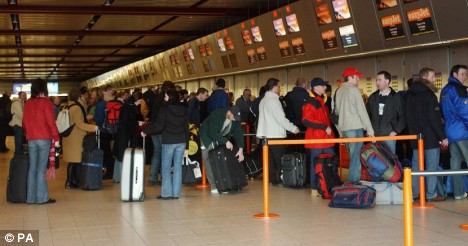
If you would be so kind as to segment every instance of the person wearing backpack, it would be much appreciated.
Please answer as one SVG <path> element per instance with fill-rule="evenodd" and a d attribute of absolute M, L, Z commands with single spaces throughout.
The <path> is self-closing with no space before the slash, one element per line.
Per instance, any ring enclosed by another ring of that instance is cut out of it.
<path fill-rule="evenodd" d="M 69 115 L 70 125 L 74 125 L 73 129 L 68 136 L 62 138 L 63 150 L 63 160 L 68 163 L 67 170 L 67 177 L 65 185 L 66 189 L 79 187 L 79 171 L 82 160 L 83 144 L 83 140 L 88 132 L 94 132 L 98 130 L 97 125 L 88 124 L 86 118 L 86 113 L 85 109 L 87 106 L 86 99 L 89 93 L 88 89 L 85 86 L 80 89 L 74 88 L 70 90 L 68 97 L 69 102 L 67 106 L 69 109 Z"/>
<path fill-rule="evenodd" d="M 336 138 L 332 130 L 329 115 L 330 114 L 327 106 L 325 105 L 323 97 L 326 91 L 327 83 L 320 78 L 314 78 L 311 82 L 311 92 L 313 96 L 308 98 L 302 108 L 302 122 L 306 129 L 305 139 L 321 139 Z M 315 172 L 315 158 L 320 154 L 335 154 L 333 143 L 319 143 L 315 144 L 306 144 L 304 148 L 310 149 L 311 160 L 310 163 L 310 171 L 311 197 L 319 197 L 320 195 L 317 190 L 317 182 Z"/>

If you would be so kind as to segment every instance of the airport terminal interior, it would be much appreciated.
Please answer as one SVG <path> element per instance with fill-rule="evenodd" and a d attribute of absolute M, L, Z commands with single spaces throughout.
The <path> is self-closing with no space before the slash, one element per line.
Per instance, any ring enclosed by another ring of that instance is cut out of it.
<path fill-rule="evenodd" d="M 226 81 L 225 89 L 237 99 L 247 87 L 255 98 L 259 95 L 259 90 L 270 77 L 279 79 L 281 96 L 291 91 L 300 76 L 309 81 L 320 76 L 331 85 L 333 93 L 342 85 L 344 68 L 353 67 L 363 74 L 357 87 L 365 97 L 376 91 L 376 74 L 383 69 L 391 74 L 390 86 L 397 92 L 407 90 L 407 80 L 418 76 L 418 71 L 424 67 L 434 68 L 435 86 L 440 90 L 447 84 L 450 68 L 457 64 L 468 65 L 468 0 L 460 0 L 231 0 L 82 0 L 78 1 L 30 0 L 4 0 L 0 4 L 0 94 L 9 91 L 14 94 L 29 90 L 34 79 L 43 77 L 48 83 L 50 96 L 60 96 L 64 103 L 70 89 L 86 86 L 90 88 L 111 86 L 117 91 L 133 91 L 137 88 L 144 92 L 169 80 L 193 93 L 202 86 L 210 91 L 219 77 Z M 6 196 L 0 196 L 0 231 L 5 234 L 12 230 L 38 230 L 40 246 L 100 245 L 278 245 L 351 245 L 404 245 L 403 205 L 378 205 L 369 209 L 329 208 L 329 200 L 311 196 L 310 187 L 294 188 L 268 186 L 270 211 L 280 217 L 258 219 L 253 216 L 264 213 L 264 192 L 262 178 L 248 179 L 248 185 L 240 191 L 227 194 L 212 194 L 209 188 L 200 188 L 194 185 L 184 185 L 179 199 L 166 200 L 156 199 L 161 193 L 161 185 L 149 183 L 149 165 L 145 166 L 145 200 L 140 202 L 121 202 L 121 186 L 110 179 L 103 180 L 102 190 L 64 189 L 68 164 L 61 160 L 55 180 L 48 181 L 50 198 L 56 199 L 56 203 L 32 205 L 6 202 Z M 460 229 L 461 224 L 468 226 L 468 199 L 456 200 L 449 196 L 446 201 L 433 203 L 434 208 L 413 208 L 413 227 L 414 245 L 468 245 L 468 230 Z M 8 136 L 6 142 L 9 151 L 0 153 L 0 192 L 6 191 L 10 163 L 15 148 L 13 136 Z M 1 233 L 0 245 L 5 243 Z"/>

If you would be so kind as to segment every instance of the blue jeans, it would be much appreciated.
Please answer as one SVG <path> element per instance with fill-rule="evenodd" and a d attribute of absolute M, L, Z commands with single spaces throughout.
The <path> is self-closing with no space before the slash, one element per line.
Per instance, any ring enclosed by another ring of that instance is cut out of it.
<path fill-rule="evenodd" d="M 436 171 L 439 164 L 440 154 L 440 148 L 433 148 L 424 150 L 425 170 L 432 171 Z M 437 192 L 436 188 L 437 182 L 437 176 L 425 176 L 426 183 L 426 198 L 428 199 L 433 198 L 437 196 Z M 412 183 L 413 197 L 419 197 L 420 191 L 419 180 L 419 176 L 412 176 Z M 412 165 L 412 170 L 415 171 L 419 170 L 418 161 L 418 150 L 414 148 L 413 152 Z"/>
<path fill-rule="evenodd" d="M 23 128 L 17 125 L 15 125 L 14 127 L 13 125 L 14 135 L 15 149 L 14 154 L 23 154 Z"/>
<path fill-rule="evenodd" d="M 121 181 L 122 166 L 122 162 L 121 162 L 117 160 L 119 159 L 115 158 L 113 174 L 113 181 L 117 183 L 120 183 Z"/>
<path fill-rule="evenodd" d="M 51 140 L 28 140 L 29 158 L 29 168 L 28 172 L 27 193 L 27 203 L 43 203 L 49 200 L 49 197 L 47 183 L 45 177 L 46 173 L 46 169 L 49 157 L 50 150 L 51 144 Z"/>
<path fill-rule="evenodd" d="M 395 154 L 396 152 L 396 140 L 389 140 L 385 141 L 382 141 L 389 149 L 391 152 L 391 153 Z"/>
<path fill-rule="evenodd" d="M 463 160 L 468 163 L 468 140 L 463 140 L 458 142 L 450 143 L 449 145 L 451 157 L 450 161 L 450 165 L 451 169 L 460 169 L 461 167 L 462 160 Z M 463 196 L 464 192 L 464 185 L 463 180 L 461 175 L 457 175 L 451 177 L 454 196 Z"/>
<path fill-rule="evenodd" d="M 350 164 L 348 178 L 348 182 L 356 182 L 360 180 L 361 174 L 361 172 L 360 151 L 364 143 L 360 142 L 355 142 L 357 143 L 346 143 L 346 145 L 350 160 Z M 353 130 L 343 131 L 342 133 L 345 138 L 357 138 L 362 137 L 364 136 L 363 129 L 355 129 L 357 130 Z"/>
<path fill-rule="evenodd" d="M 182 185 L 182 168 L 183 156 L 186 145 L 186 143 L 180 143 L 178 144 L 162 144 L 162 167 L 161 171 L 162 175 L 162 182 L 161 197 L 179 197 L 181 191 Z M 171 176 L 171 167 L 173 167 L 173 172 Z"/>
<path fill-rule="evenodd" d="M 310 178 L 311 189 L 317 189 L 317 182 L 315 172 L 315 159 L 318 155 L 323 154 L 334 154 L 335 156 L 335 152 L 332 146 L 329 148 L 317 149 L 311 148 L 310 151 L 311 157 L 310 173 L 311 171 Z"/>
<path fill-rule="evenodd" d="M 158 181 L 159 170 L 161 166 L 161 152 L 162 148 L 161 141 L 161 135 L 152 135 L 151 138 L 152 138 L 153 146 L 153 154 L 151 162 L 149 180 L 150 182 L 157 183 Z"/>

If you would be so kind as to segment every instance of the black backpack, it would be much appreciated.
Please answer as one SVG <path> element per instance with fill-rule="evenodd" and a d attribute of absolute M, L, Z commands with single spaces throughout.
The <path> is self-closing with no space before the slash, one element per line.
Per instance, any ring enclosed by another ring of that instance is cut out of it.
<path fill-rule="evenodd" d="M 280 96 L 279 101 L 280 99 L 281 105 L 282 103 L 283 110 L 287 119 L 291 121 L 294 121 L 295 117 L 295 115 L 293 103 L 291 98 L 290 97 L 289 93 L 284 96 Z"/>

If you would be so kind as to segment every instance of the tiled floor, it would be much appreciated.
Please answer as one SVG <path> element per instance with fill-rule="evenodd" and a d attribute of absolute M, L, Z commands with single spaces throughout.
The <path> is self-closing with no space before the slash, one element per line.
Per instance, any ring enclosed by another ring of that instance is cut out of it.
<path fill-rule="evenodd" d="M 403 245 L 403 215 L 402 206 L 396 205 L 379 206 L 365 210 L 333 209 L 328 207 L 328 201 L 317 198 L 311 198 L 307 189 L 290 189 L 279 187 L 271 187 L 271 212 L 278 213 L 280 217 L 274 220 L 260 220 L 253 218 L 254 214 L 263 212 L 262 181 L 252 181 L 241 193 L 225 195 L 211 195 L 209 191 L 186 186 L 179 200 L 162 201 L 154 199 L 160 193 L 160 186 L 146 186 L 147 199 L 143 202 L 126 203 L 120 201 L 120 185 L 105 180 L 103 191 L 64 190 L 64 182 L 66 169 L 64 164 L 58 171 L 58 179 L 49 183 L 50 196 L 57 199 L 57 203 L 48 205 L 9 204 L 2 195 L 0 201 L 0 230 L 28 229 L 40 231 L 40 245 L 129 245 L 133 246 L 144 245 L 304 245 Z M 458 228 L 460 224 L 468 223 L 468 199 L 460 201 L 450 199 L 445 202 L 435 204 L 437 208 L 426 210 L 414 209 L 414 245 L 468 245 L 468 232 Z M 0 190 L 5 191 L 9 163 L 12 153 L 0 154 Z M 12 139 L 8 139 L 8 148 L 13 149 Z"/>

